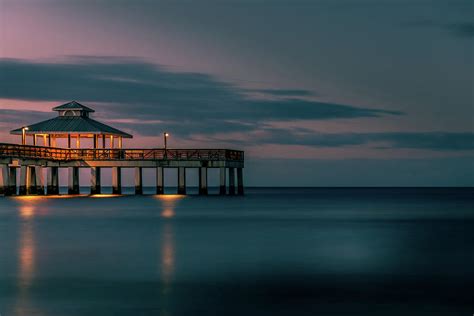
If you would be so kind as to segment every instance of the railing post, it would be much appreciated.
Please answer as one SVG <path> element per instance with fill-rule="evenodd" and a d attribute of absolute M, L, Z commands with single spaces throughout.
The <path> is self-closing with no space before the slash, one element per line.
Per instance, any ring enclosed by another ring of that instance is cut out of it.
<path fill-rule="evenodd" d="M 112 193 L 115 194 L 120 194 L 122 193 L 121 182 L 121 167 L 113 167 L 112 170 Z"/>
<path fill-rule="evenodd" d="M 220 167 L 220 195 L 226 195 L 226 168 L 224 167 Z"/>
<path fill-rule="evenodd" d="M 164 194 L 164 168 L 162 167 L 157 167 L 156 170 L 156 194 L 158 194 L 159 195 Z"/>
<path fill-rule="evenodd" d="M 186 168 L 182 167 L 179 167 L 178 170 L 178 194 L 183 195 L 187 194 L 186 193 Z"/>

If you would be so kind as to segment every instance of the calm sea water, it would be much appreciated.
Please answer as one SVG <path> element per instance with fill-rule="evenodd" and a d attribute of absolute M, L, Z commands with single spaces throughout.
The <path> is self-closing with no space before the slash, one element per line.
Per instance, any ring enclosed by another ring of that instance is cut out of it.
<path fill-rule="evenodd" d="M 468 189 L 247 189 L 245 197 L 145 196 L 54 198 L 28 197 L 0 198 L 0 312 L 1 316 L 22 315 L 74 316 L 79 315 L 342 315 L 473 315 L 474 308 L 474 190 Z"/>

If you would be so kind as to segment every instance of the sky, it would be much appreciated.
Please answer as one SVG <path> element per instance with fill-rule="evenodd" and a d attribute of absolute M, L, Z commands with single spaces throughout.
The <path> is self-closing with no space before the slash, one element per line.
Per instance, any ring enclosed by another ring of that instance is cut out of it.
<path fill-rule="evenodd" d="M 18 136 L 9 135 L 10 130 L 52 117 L 51 107 L 75 100 L 95 109 L 95 118 L 134 135 L 134 140 L 124 142 L 127 147 L 162 147 L 162 132 L 170 132 L 169 147 L 232 148 L 246 151 L 246 186 L 474 186 L 474 65 L 473 61 L 474 25 L 474 2 L 461 0 L 239 0 L 155 0 L 0 0 L 0 142 L 18 142 Z"/>

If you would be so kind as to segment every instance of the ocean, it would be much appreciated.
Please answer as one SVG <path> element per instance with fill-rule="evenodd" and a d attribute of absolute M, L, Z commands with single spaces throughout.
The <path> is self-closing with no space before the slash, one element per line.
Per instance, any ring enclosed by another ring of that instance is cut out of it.
<path fill-rule="evenodd" d="M 247 188 L 245 196 L 208 196 L 146 195 L 59 197 L 0 197 L 0 315 L 48 316 L 159 315 L 166 316 L 185 315 L 262 315 L 267 316 L 292 315 L 473 315 L 474 308 L 474 189 L 467 188 Z"/>

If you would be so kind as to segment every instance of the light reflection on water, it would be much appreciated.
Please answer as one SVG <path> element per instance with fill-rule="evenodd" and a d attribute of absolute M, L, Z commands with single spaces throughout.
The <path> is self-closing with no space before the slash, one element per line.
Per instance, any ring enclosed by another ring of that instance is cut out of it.
<path fill-rule="evenodd" d="M 86 197 L 58 199 L 41 197 L 0 199 L 0 314 L 5 315 L 45 315 L 49 316 L 110 315 L 163 315 L 174 316 L 199 314 L 238 315 L 349 315 L 446 315 L 470 309 L 470 295 L 474 290 L 474 274 L 471 268 L 474 264 L 474 221 L 472 192 L 460 194 L 456 191 L 428 191 L 421 194 L 411 191 L 389 191 L 365 192 L 306 190 L 304 194 L 283 189 L 269 189 L 265 192 L 248 190 L 246 197 L 185 197 L 177 195 L 90 199 Z"/>

